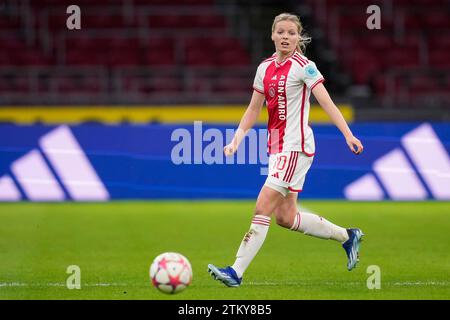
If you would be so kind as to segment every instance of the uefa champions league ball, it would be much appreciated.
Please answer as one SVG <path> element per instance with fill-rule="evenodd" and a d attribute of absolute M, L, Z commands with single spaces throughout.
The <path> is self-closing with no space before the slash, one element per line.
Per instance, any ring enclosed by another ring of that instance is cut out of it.
<path fill-rule="evenodd" d="M 167 252 L 161 254 L 156 257 L 150 267 L 149 273 L 153 286 L 163 293 L 172 294 L 178 293 L 184 290 L 191 283 L 193 275 L 191 265 L 187 258 L 178 253 L 172 252 Z"/>

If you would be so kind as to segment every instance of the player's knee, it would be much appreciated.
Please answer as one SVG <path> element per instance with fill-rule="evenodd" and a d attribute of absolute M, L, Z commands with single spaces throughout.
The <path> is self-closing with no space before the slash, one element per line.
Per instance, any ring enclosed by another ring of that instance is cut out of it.
<path fill-rule="evenodd" d="M 269 201 L 262 199 L 263 200 L 258 199 L 258 200 L 255 207 L 254 212 L 255 215 L 261 215 L 270 216 L 274 211 L 274 207 Z"/>
<path fill-rule="evenodd" d="M 281 226 L 286 228 L 290 228 L 291 226 L 291 222 L 289 218 L 289 217 L 283 214 L 279 214 L 277 215 L 276 216 L 276 223 Z"/>
<path fill-rule="evenodd" d="M 279 225 L 286 228 L 290 228 L 292 226 L 293 220 L 292 222 L 292 217 L 294 217 L 298 210 L 297 211 L 296 205 L 289 204 L 285 204 L 280 206 L 275 210 L 276 222 Z"/>
<path fill-rule="evenodd" d="M 271 213 L 266 211 L 268 210 L 262 206 L 257 205 L 255 208 L 254 213 L 254 215 L 262 215 L 269 216 L 270 214 Z"/>

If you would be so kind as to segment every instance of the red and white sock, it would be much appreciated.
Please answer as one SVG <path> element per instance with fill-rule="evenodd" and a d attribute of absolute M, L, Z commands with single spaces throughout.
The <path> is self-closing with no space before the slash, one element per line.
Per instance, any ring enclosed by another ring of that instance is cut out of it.
<path fill-rule="evenodd" d="M 332 239 L 343 243 L 348 240 L 348 234 L 346 229 L 336 225 L 321 217 L 315 214 L 304 212 L 298 212 L 295 217 L 293 225 L 290 229 L 294 231 L 298 231 L 308 235 L 324 239 Z"/>
<path fill-rule="evenodd" d="M 238 251 L 236 255 L 236 259 L 232 267 L 237 273 L 238 277 L 242 277 L 243 274 L 261 247 L 265 240 L 267 233 L 269 229 L 271 218 L 263 215 L 255 215 L 252 220 L 252 222 L 249 231 L 245 235 L 242 241 Z"/>

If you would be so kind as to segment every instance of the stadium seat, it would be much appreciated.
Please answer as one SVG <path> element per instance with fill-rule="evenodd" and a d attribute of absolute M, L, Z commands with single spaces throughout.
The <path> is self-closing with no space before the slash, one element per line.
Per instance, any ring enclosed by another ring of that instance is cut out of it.
<path fill-rule="evenodd" d="M 180 80 L 174 77 L 155 77 L 151 79 L 137 79 L 136 84 L 137 82 L 137 88 L 140 92 L 145 93 L 155 93 L 153 94 L 163 93 L 178 92 L 182 90 L 182 86 Z"/>
<path fill-rule="evenodd" d="M 404 46 L 402 47 L 395 47 L 391 49 L 386 52 L 387 58 L 387 63 L 392 66 L 401 67 L 416 67 L 420 65 L 419 52 L 417 47 L 412 47 Z"/>
<path fill-rule="evenodd" d="M 98 78 L 88 77 L 81 77 L 79 78 L 60 78 L 54 79 L 57 86 L 57 91 L 64 93 L 70 94 L 79 93 L 100 93 L 102 88 L 101 83 Z"/>
<path fill-rule="evenodd" d="M 429 57 L 430 66 L 439 68 L 440 67 L 450 67 L 450 57 L 448 51 L 440 51 L 442 50 L 437 51 L 433 50 L 434 51 L 430 52 Z"/>

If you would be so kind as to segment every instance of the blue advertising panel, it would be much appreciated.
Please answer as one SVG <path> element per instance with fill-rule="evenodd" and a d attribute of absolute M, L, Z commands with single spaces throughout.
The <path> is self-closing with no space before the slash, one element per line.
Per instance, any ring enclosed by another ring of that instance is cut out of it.
<path fill-rule="evenodd" d="M 109 125 L 90 123 L 71 126 L 63 125 L 25 125 L 0 124 L 0 201 L 101 201 L 127 199 L 197 199 L 256 198 L 267 174 L 268 158 L 266 151 L 267 133 L 265 127 L 254 127 L 237 154 L 230 158 L 225 158 L 222 151 L 224 144 L 230 142 L 236 125 L 214 125 L 197 123 L 182 125 L 153 124 L 143 125 Z M 450 200 L 450 123 L 360 123 L 351 125 L 352 132 L 364 143 L 364 152 L 357 156 L 351 153 L 339 131 L 333 125 L 313 125 L 316 145 L 316 153 L 300 197 L 312 199 L 399 200 L 425 200 L 429 199 Z"/>

